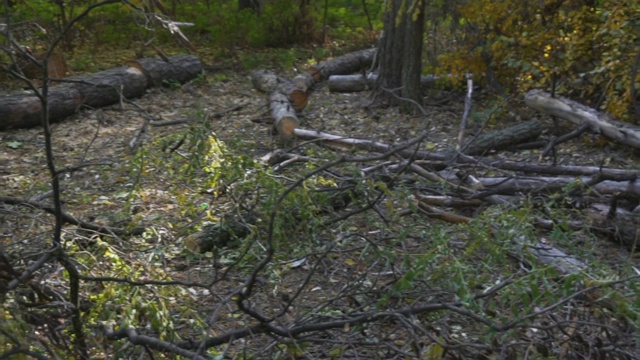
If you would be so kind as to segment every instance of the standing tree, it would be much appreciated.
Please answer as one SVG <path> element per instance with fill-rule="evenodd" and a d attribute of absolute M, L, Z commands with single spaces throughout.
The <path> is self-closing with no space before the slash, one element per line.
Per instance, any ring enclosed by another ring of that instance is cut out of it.
<path fill-rule="evenodd" d="M 416 103 L 422 106 L 422 99 L 420 86 L 421 68 L 421 56 L 423 43 L 425 0 L 388 0 L 384 18 L 384 32 L 378 48 L 379 74 L 376 86 L 378 97 L 391 104 L 398 104 L 405 112 L 415 109 Z M 391 92 L 398 96 L 392 96 Z"/>

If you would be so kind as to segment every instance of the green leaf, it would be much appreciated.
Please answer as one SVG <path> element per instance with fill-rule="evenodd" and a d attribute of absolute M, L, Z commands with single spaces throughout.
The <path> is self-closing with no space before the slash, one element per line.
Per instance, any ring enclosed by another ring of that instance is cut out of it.
<path fill-rule="evenodd" d="M 13 149 L 17 149 L 21 147 L 22 143 L 18 141 L 12 141 L 7 143 L 7 146 Z"/>

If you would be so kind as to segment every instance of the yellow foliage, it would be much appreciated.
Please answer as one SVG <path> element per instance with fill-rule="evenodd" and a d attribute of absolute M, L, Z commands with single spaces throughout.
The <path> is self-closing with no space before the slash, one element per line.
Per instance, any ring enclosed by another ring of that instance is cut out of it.
<path fill-rule="evenodd" d="M 585 0 L 545 0 L 541 1 L 471 0 L 463 3 L 457 10 L 466 29 L 463 47 L 441 57 L 442 72 L 451 72 L 455 77 L 470 71 L 477 77 L 485 74 L 489 66 L 501 85 L 510 91 L 521 92 L 534 88 L 554 88 L 558 93 L 575 98 L 593 106 L 601 105 L 602 109 L 623 120 L 629 119 L 632 102 L 629 90 L 631 82 L 629 75 L 637 50 L 635 44 L 640 24 L 637 13 L 640 0 L 618 1 L 607 1 L 595 7 L 585 5 Z"/>

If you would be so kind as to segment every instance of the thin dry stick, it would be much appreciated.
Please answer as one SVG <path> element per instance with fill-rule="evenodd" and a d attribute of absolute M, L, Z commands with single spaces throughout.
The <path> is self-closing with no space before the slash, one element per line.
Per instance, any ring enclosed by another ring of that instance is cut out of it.
<path fill-rule="evenodd" d="M 460 126 L 459 134 L 458 134 L 456 150 L 461 152 L 462 148 L 464 139 L 464 133 L 466 129 L 471 108 L 472 101 L 473 83 L 473 75 L 469 73 L 464 76 L 467 78 L 467 85 L 468 89 L 467 94 L 465 100 L 465 107 Z"/>

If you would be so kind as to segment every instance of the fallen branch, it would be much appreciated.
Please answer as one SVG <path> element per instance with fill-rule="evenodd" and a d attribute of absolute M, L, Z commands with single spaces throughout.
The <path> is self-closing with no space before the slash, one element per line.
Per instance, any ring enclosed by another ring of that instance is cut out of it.
<path fill-rule="evenodd" d="M 527 163 L 481 157 L 463 156 L 448 152 L 436 152 L 421 150 L 405 149 L 397 152 L 397 154 L 407 158 L 430 160 L 434 166 L 439 166 L 443 169 L 451 166 L 470 165 L 505 170 L 552 175 L 579 176 L 587 176 L 600 175 L 603 180 L 624 181 L 634 181 L 640 177 L 640 170 L 629 170 L 590 166 L 559 166 L 534 163 Z M 294 134 L 301 139 L 319 141 L 342 147 L 351 148 L 355 147 L 362 150 L 383 153 L 391 151 L 395 146 L 388 144 L 365 139 L 358 139 L 310 130 L 295 129 Z"/>
<path fill-rule="evenodd" d="M 614 119 L 608 115 L 597 111 L 584 105 L 569 99 L 562 97 L 554 97 L 550 94 L 540 90 L 531 90 L 526 94 L 525 99 L 526 104 L 534 109 L 550 115 L 562 118 L 580 126 L 584 123 L 588 124 L 592 130 L 602 134 L 609 138 L 630 146 L 636 148 L 640 148 L 640 127 L 619 121 Z"/>

